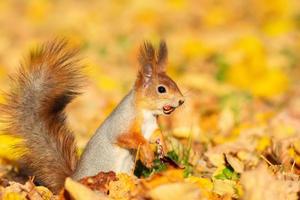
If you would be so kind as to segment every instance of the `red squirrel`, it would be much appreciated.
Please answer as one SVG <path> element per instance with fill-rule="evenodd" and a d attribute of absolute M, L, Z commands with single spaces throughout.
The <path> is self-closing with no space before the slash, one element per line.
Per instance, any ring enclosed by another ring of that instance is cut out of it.
<path fill-rule="evenodd" d="M 85 79 L 82 73 L 82 67 L 78 58 L 78 50 L 69 47 L 65 40 L 54 40 L 41 46 L 31 53 L 27 62 L 22 64 L 16 75 L 12 76 L 13 82 L 11 89 L 6 95 L 6 103 L 0 105 L 0 111 L 7 124 L 6 133 L 22 139 L 21 145 L 23 154 L 20 161 L 27 174 L 35 176 L 37 182 L 48 187 L 54 192 L 58 192 L 63 186 L 65 178 L 70 176 L 76 180 L 96 174 L 101 171 L 109 171 L 129 173 L 133 170 L 136 153 L 139 147 L 140 159 L 147 167 L 151 167 L 154 159 L 154 153 L 150 145 L 150 136 L 158 130 L 157 115 L 168 115 L 184 102 L 184 98 L 177 85 L 166 73 L 167 58 L 168 54 L 166 43 L 162 40 L 157 51 L 150 42 L 146 42 L 141 46 L 138 59 L 140 65 L 137 78 L 132 89 L 101 125 L 88 143 L 79 161 L 76 144 L 73 132 L 67 127 L 66 120 L 65 107 L 79 94 Z"/>

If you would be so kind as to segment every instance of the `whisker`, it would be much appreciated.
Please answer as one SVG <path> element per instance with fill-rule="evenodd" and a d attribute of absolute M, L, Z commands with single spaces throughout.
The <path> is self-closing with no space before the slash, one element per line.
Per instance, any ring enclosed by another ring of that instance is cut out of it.
<path fill-rule="evenodd" d="M 195 96 L 195 94 L 191 94 L 187 95 L 183 95 L 184 98 L 189 98 Z"/>
<path fill-rule="evenodd" d="M 193 89 L 190 89 L 188 90 L 183 93 L 183 97 L 185 98 L 190 97 L 194 97 L 195 96 L 195 92 L 193 92 Z"/>
<path fill-rule="evenodd" d="M 194 98 L 199 94 L 191 93 L 189 95 L 185 95 L 182 97 L 189 99 Z"/>
<path fill-rule="evenodd" d="M 184 93 L 183 91 L 183 96 L 184 96 L 189 93 L 192 92 L 192 89 L 190 89 L 186 90 Z"/>
<path fill-rule="evenodd" d="M 181 107 L 181 109 L 185 110 L 187 108 L 186 104 L 182 104 Z"/>

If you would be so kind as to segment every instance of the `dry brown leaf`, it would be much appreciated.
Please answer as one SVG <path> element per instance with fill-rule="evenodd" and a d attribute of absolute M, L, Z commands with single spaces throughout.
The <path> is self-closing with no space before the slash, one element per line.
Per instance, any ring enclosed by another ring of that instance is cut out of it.
<path fill-rule="evenodd" d="M 244 194 L 243 198 L 246 200 L 263 200 L 267 199 L 278 200 L 297 200 L 298 198 L 297 192 L 300 190 L 300 182 L 298 181 L 279 180 L 275 178 L 274 174 L 269 171 L 265 165 L 260 165 L 259 167 L 253 170 L 243 173 L 241 177 L 241 183 L 244 188 Z"/>
<path fill-rule="evenodd" d="M 286 171 L 292 171 L 296 173 L 296 174 L 300 174 L 300 152 L 297 150 L 298 146 L 297 146 L 300 141 L 300 136 L 293 136 L 291 137 L 286 137 L 288 138 L 278 140 L 274 139 L 272 142 L 272 146 L 265 151 L 265 155 L 272 164 L 281 165 L 285 170 Z"/>
<path fill-rule="evenodd" d="M 46 188 L 41 186 L 37 187 L 33 184 L 32 180 L 29 180 L 23 185 L 19 183 L 13 182 L 9 182 L 10 185 L 7 187 L 2 189 L 3 200 L 4 199 L 9 199 L 7 200 L 14 199 L 20 199 L 39 200 L 45 200 L 50 199 L 54 197 L 50 190 L 49 190 Z"/>
<path fill-rule="evenodd" d="M 107 193 L 108 191 L 108 186 L 111 181 L 113 181 L 117 180 L 116 174 L 114 172 L 110 171 L 111 172 L 100 172 L 97 174 L 96 175 L 82 178 L 79 182 L 84 185 L 93 190 L 97 190 L 103 192 L 103 193 Z"/>
<path fill-rule="evenodd" d="M 250 169 L 257 165 L 259 163 L 260 159 L 258 155 L 253 153 L 253 152 L 244 151 L 240 151 L 237 153 L 237 157 L 242 161 L 245 166 L 246 170 L 248 168 Z"/>

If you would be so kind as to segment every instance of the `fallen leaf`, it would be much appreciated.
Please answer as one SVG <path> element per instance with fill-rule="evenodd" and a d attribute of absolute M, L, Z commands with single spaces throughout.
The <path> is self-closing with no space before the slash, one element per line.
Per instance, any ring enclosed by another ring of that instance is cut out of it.
<path fill-rule="evenodd" d="M 116 174 L 114 172 L 110 171 L 111 172 L 100 172 L 96 175 L 94 176 L 86 177 L 82 178 L 79 182 L 84 185 L 93 190 L 97 190 L 103 192 L 103 193 L 107 193 L 108 191 L 108 186 L 111 181 L 113 181 L 117 180 Z"/>
<path fill-rule="evenodd" d="M 273 174 L 269 171 L 265 165 L 260 165 L 259 167 L 253 170 L 243 173 L 241 177 L 241 183 L 244 189 L 244 194 L 243 199 L 248 200 L 266 200 L 264 199 L 280 200 L 284 199 L 291 200 L 298 200 L 298 194 L 297 194 L 300 189 L 300 181 L 291 181 L 279 180 L 275 178 Z"/>
<path fill-rule="evenodd" d="M 204 197 L 209 198 L 213 189 L 213 184 L 211 180 L 207 178 L 203 178 L 194 176 L 191 176 L 187 178 L 186 177 L 185 182 L 197 184 L 197 185 L 199 188 L 201 192 L 203 198 Z"/>
<path fill-rule="evenodd" d="M 227 161 L 234 170 L 235 172 L 240 173 L 244 172 L 244 166 L 243 162 L 241 162 L 238 158 L 233 156 L 229 154 L 226 154 L 226 157 Z"/>
<path fill-rule="evenodd" d="M 176 200 L 183 200 L 181 199 L 190 200 L 197 200 L 201 197 L 199 188 L 195 184 L 189 183 L 171 183 L 167 184 L 161 185 L 149 191 L 149 196 L 155 200 L 171 200 L 169 199 Z"/>
<path fill-rule="evenodd" d="M 224 180 L 219 179 L 215 179 L 214 181 L 213 179 L 213 192 L 220 195 L 228 195 L 237 198 L 238 196 L 236 189 L 236 182 L 231 180 L 224 179 Z"/>
<path fill-rule="evenodd" d="M 130 192 L 134 190 L 135 189 L 136 181 L 133 177 L 123 173 L 117 175 L 118 180 L 114 181 L 111 181 L 109 184 L 109 198 L 111 199 L 122 200 L 126 200 L 130 199 Z"/>
<path fill-rule="evenodd" d="M 82 184 L 72 180 L 71 178 L 67 178 L 65 182 L 65 188 L 75 200 L 108 200 L 109 198 L 105 195 L 104 194 L 95 192 L 90 189 Z"/>
<path fill-rule="evenodd" d="M 13 192 L 6 192 L 5 194 L 4 192 L 3 198 L 2 196 L 3 200 L 26 200 L 26 195 L 22 194 L 23 193 Z"/>

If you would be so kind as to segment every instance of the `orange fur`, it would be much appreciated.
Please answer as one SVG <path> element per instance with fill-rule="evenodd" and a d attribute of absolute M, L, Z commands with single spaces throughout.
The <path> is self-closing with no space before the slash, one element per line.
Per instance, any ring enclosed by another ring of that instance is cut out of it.
<path fill-rule="evenodd" d="M 166 74 L 167 56 L 168 55 L 166 43 L 163 40 L 160 44 L 158 51 L 155 50 L 151 43 L 146 42 L 141 48 L 139 58 L 140 69 L 135 84 L 134 89 L 136 92 L 136 102 L 138 102 L 140 108 L 142 108 L 150 110 L 157 109 L 158 102 L 163 101 L 175 99 L 182 100 L 183 96 L 176 83 Z M 160 84 L 167 88 L 167 92 L 162 95 L 157 92 L 157 88 Z"/>
<path fill-rule="evenodd" d="M 121 134 L 117 139 L 117 140 L 116 144 L 123 148 L 137 150 L 140 146 L 140 158 L 143 163 L 148 167 L 151 167 L 154 159 L 154 153 L 151 147 L 149 142 L 144 138 L 141 132 L 141 124 L 142 118 L 140 118 L 133 122 L 132 126 L 128 132 L 126 133 Z"/>

